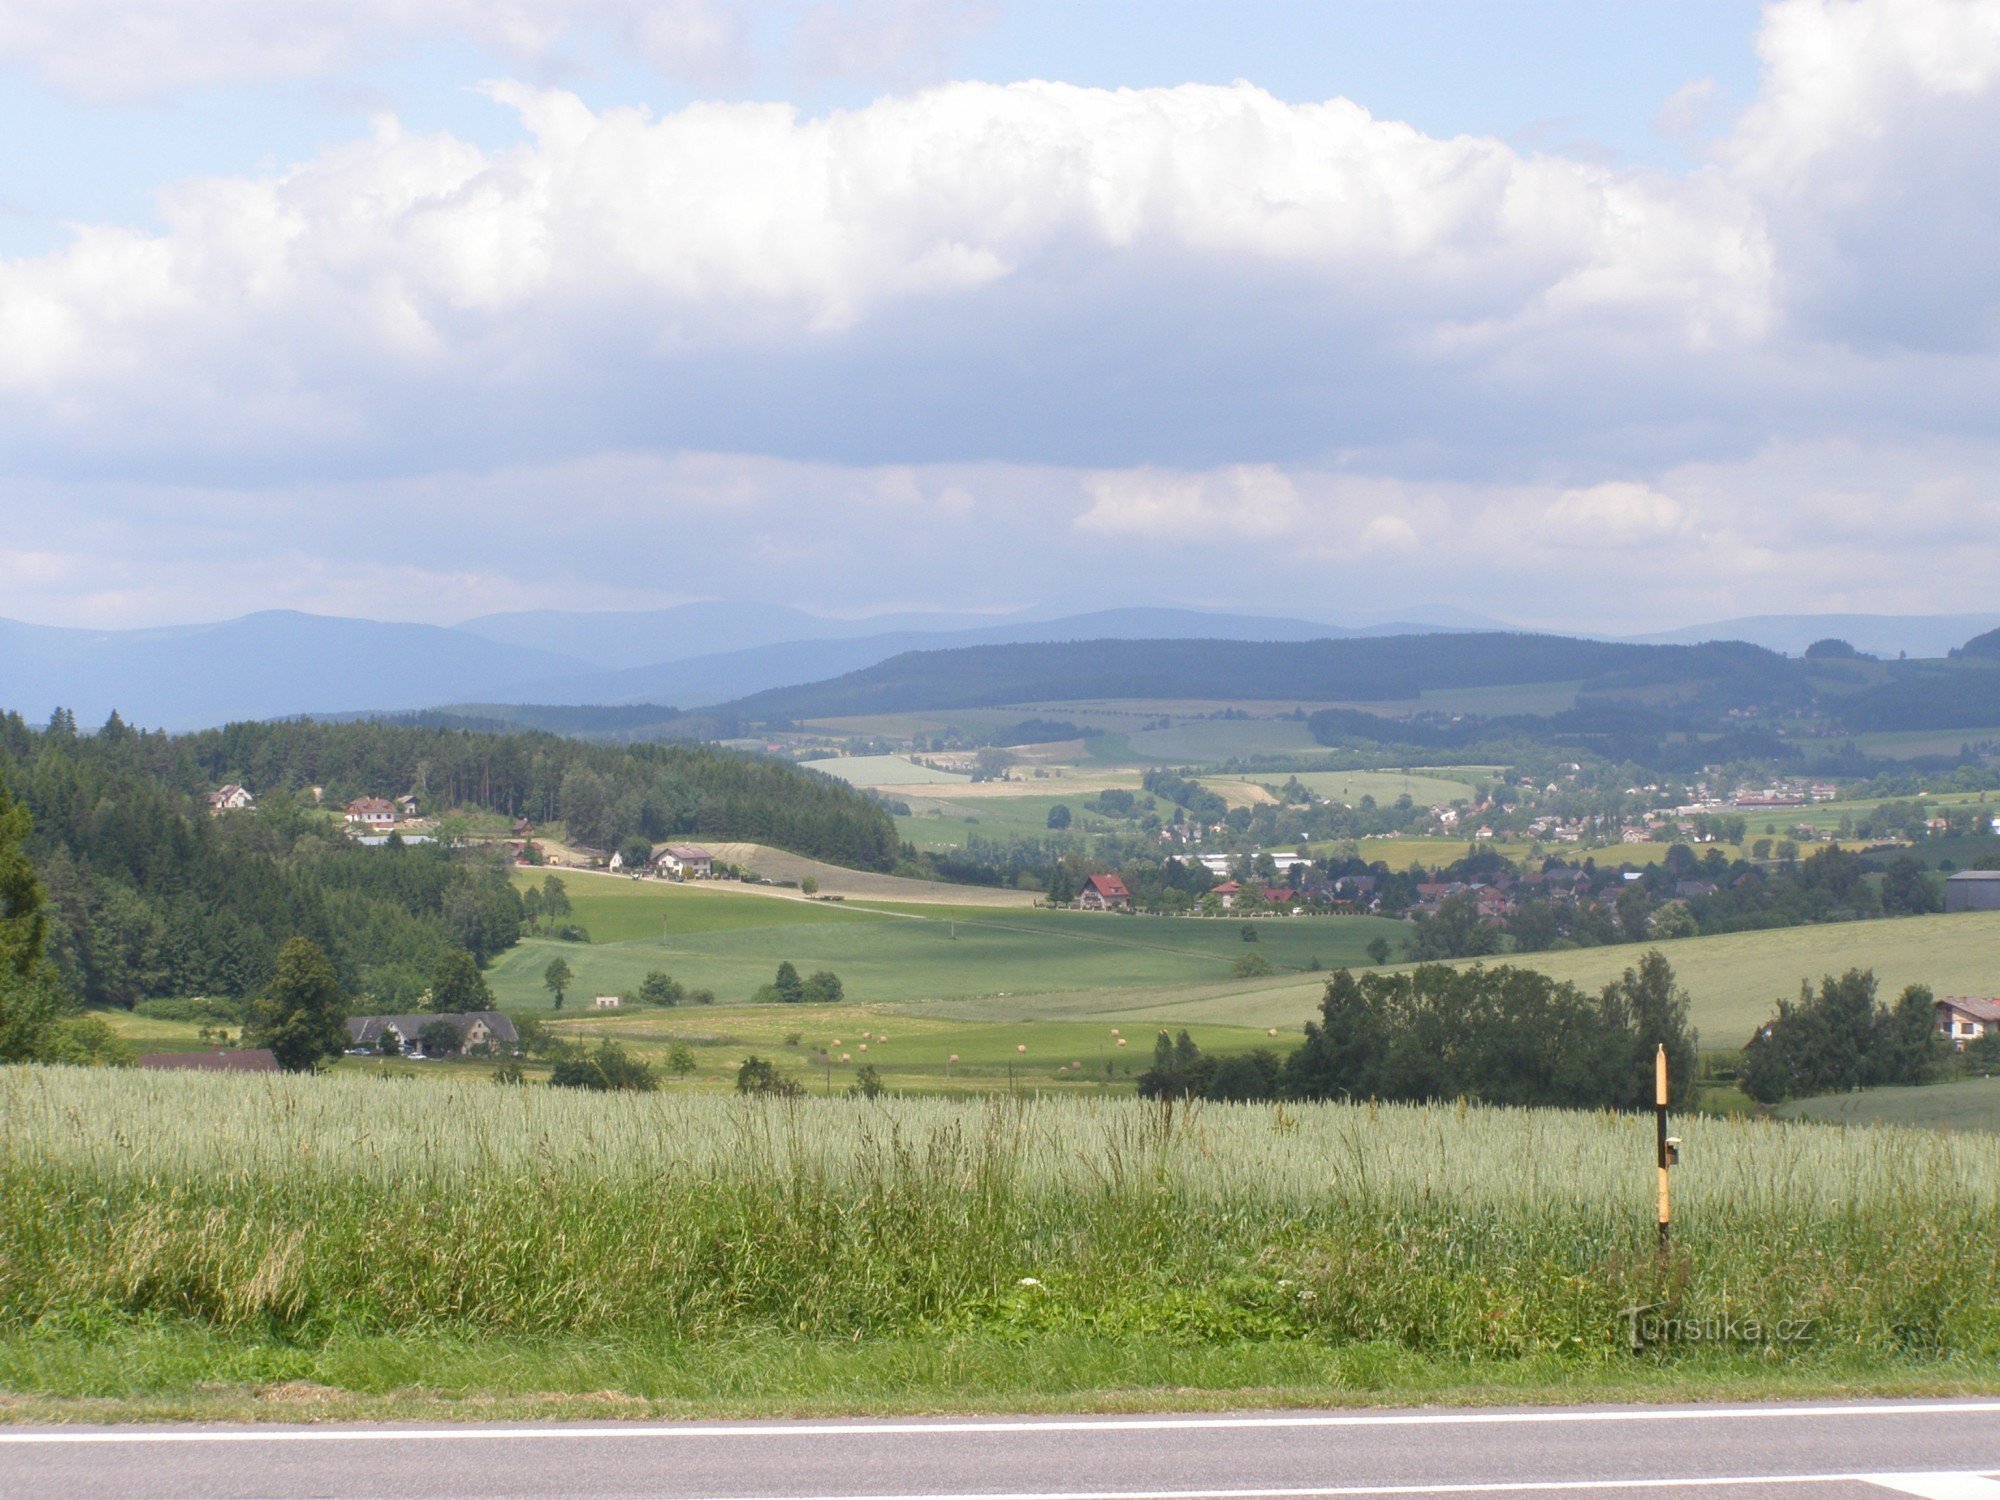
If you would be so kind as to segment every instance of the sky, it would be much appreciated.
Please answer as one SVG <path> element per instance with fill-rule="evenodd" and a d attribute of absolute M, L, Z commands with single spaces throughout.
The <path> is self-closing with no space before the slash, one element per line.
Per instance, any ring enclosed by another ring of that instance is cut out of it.
<path fill-rule="evenodd" d="M 445 623 L 497 610 L 774 601 L 834 614 L 1175 604 L 1347 620 L 1442 604 L 1540 627 L 1634 632 L 1754 613 L 1994 609 L 2000 525 L 2000 0 L 1238 0 L 290 0 L 0 0 L 0 617 L 101 628 L 196 622 L 272 607 Z"/>

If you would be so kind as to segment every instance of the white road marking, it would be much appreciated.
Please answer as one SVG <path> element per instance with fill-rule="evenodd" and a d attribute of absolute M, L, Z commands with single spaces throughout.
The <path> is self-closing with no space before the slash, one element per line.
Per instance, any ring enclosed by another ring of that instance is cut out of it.
<path fill-rule="evenodd" d="M 1926 1500 L 2000 1500 L 2000 1482 L 1981 1474 L 1961 1473 L 1911 1473 L 1907 1474 L 1877 1474 L 1866 1476 L 1867 1483 L 1908 1495 L 1922 1497 Z"/>
<path fill-rule="evenodd" d="M 1669 1407 L 1626 1409 L 1308 1413 L 1265 1415 L 952 1420 L 929 1422 L 908 1420 L 723 1424 L 623 1423 L 610 1425 L 391 1427 L 274 1426 L 254 1429 L 136 1429 L 0 1431 L 0 1446 L 30 1444 L 131 1444 L 205 1442 L 340 1442 L 496 1439 L 760 1438 L 922 1436 L 1129 1431 L 1526 1425 L 1933 1416 L 2000 1416 L 2000 1400 L 1970 1400 L 1884 1404 L 1747 1407 Z"/>

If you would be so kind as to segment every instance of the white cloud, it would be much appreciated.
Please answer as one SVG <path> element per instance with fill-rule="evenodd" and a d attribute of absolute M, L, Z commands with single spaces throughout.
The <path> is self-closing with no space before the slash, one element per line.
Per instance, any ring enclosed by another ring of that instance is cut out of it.
<path fill-rule="evenodd" d="M 1681 529 L 1686 515 L 1680 503 L 1646 484 L 1627 481 L 1611 481 L 1586 488 L 1566 490 L 1544 513 L 1545 536 L 1555 546 L 1589 548 L 1618 547 L 1669 540 Z"/>
<path fill-rule="evenodd" d="M 726 76 L 743 67 L 753 6 L 721 0 L 284 0 L 0 0 L 0 61 L 26 63 L 61 88 L 92 100 L 146 98 L 215 85 L 325 76 L 377 61 L 407 44 L 455 38 L 526 63 L 545 59 L 572 40 L 590 37 L 647 59 L 671 76 L 706 80 Z"/>
<path fill-rule="evenodd" d="M 697 104 L 659 116 L 511 81 L 490 90 L 523 124 L 519 142 L 495 149 L 382 121 L 374 133 L 265 176 L 184 181 L 162 192 L 158 231 L 94 224 L 58 252 L 0 263 L 0 418 L 12 535 L 34 538 L 5 607 L 86 597 L 64 558 L 129 558 L 91 611 L 157 608 L 225 572 L 242 603 L 374 598 L 344 564 L 345 537 L 392 534 L 424 604 L 558 594 L 640 599 L 705 577 L 834 609 L 906 593 L 909 576 L 968 602 L 1103 596 L 1103 578 L 1144 544 L 1144 597 L 1211 596 L 1224 572 L 1251 602 L 1341 576 L 1356 609 L 1440 596 L 1510 614 L 1515 598 L 1560 600 L 1539 623 L 1584 623 L 1593 608 L 1638 627 L 1692 615 L 1870 597 L 1925 608 L 1991 574 L 1999 484 L 2000 0 L 1783 0 L 1761 31 L 1765 87 L 1700 168 L 1676 175 L 1528 154 L 1488 138 L 1435 139 L 1343 100 L 1291 105 L 1251 86 L 1105 90 L 1050 83 L 949 83 L 814 117 L 781 104 Z M 724 67 L 740 12 L 622 8 L 623 0 L 458 11 L 446 0 L 359 0 L 282 26 L 267 8 L 80 6 L 0 0 L 0 53 L 62 68 L 100 23 L 101 83 L 153 45 L 163 79 L 207 56 L 217 69 L 342 67 L 353 55 L 340 19 L 465 30 L 525 57 L 583 29 L 655 24 Z M 904 0 L 868 0 L 882 61 L 945 46 L 968 10 L 927 39 Z M 1663 111 L 1663 127 L 1699 129 L 1713 94 L 1695 85 Z M 814 67 L 848 67 L 808 28 Z M 264 571 L 215 572 L 231 546 Z"/>
<path fill-rule="evenodd" d="M 1206 475 L 1143 469 L 1089 475 L 1083 485 L 1093 504 L 1073 521 L 1076 530 L 1110 536 L 1133 536 L 1182 545 L 1214 537 L 1269 539 L 1295 532 L 1303 519 L 1297 491 L 1291 479 L 1271 465 L 1237 466 Z"/>

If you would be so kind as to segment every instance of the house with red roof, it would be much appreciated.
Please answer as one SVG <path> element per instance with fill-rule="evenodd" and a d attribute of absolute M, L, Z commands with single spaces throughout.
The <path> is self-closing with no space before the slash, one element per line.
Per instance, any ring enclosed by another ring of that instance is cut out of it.
<path fill-rule="evenodd" d="M 1934 1007 L 1938 1030 L 1952 1042 L 1954 1048 L 1962 1049 L 1966 1042 L 1981 1036 L 2000 1023 L 2000 1000 L 1978 997 L 1945 997 L 1935 1000 Z"/>
<path fill-rule="evenodd" d="M 1125 910 L 1131 907 L 1131 896 L 1121 878 L 1114 874 L 1091 875 L 1085 882 L 1078 896 L 1078 905 L 1086 909 L 1099 910 Z"/>

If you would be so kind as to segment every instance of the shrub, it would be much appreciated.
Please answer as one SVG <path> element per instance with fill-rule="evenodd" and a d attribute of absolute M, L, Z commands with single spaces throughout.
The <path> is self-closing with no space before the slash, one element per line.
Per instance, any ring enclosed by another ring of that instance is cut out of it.
<path fill-rule="evenodd" d="M 641 1060 L 632 1057 L 616 1042 L 605 1040 L 593 1051 L 564 1057 L 556 1062 L 549 1080 L 553 1086 L 585 1089 L 606 1092 L 650 1092 L 657 1088 L 657 1079 L 651 1067 Z"/>
<path fill-rule="evenodd" d="M 739 1068 L 736 1080 L 736 1089 L 741 1094 L 790 1098 L 802 1096 L 804 1091 L 799 1083 L 782 1075 L 773 1062 L 751 1055 Z"/>

